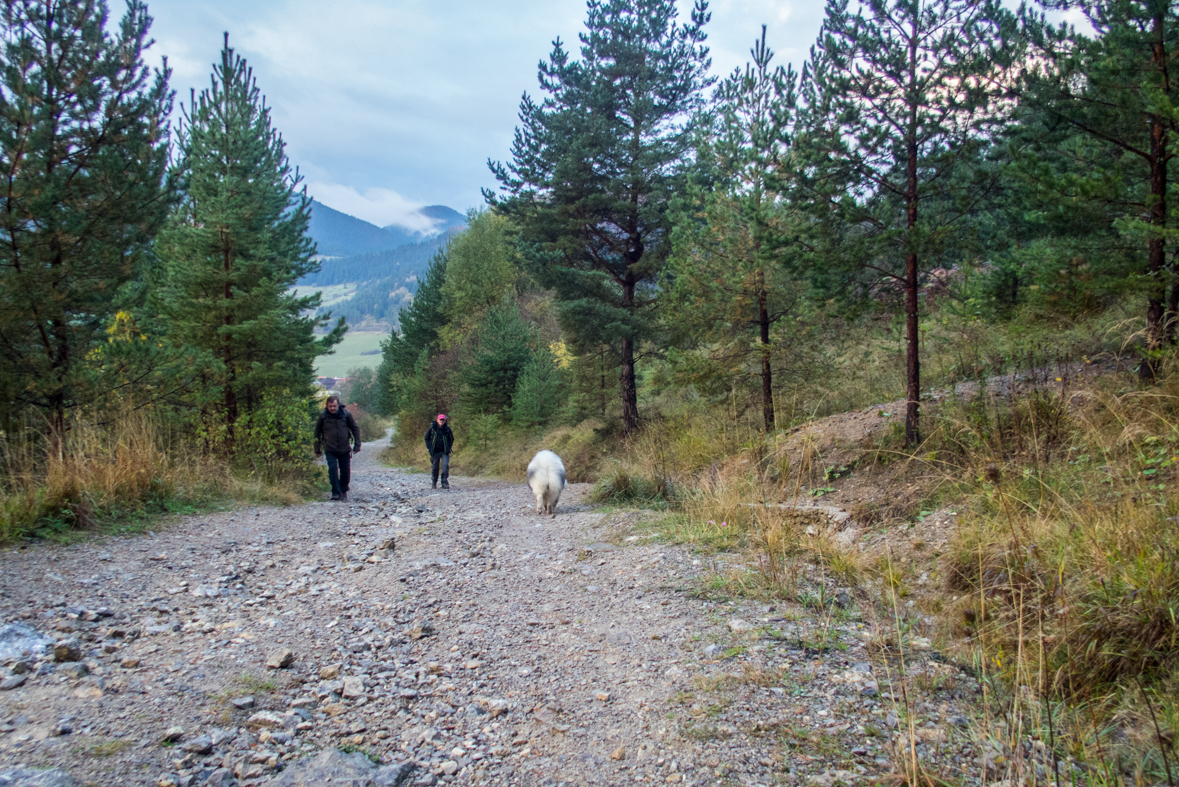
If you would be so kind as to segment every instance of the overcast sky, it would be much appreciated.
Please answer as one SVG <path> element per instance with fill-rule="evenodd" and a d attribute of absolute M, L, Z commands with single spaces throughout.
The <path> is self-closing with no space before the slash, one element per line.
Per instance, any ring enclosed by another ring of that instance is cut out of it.
<path fill-rule="evenodd" d="M 480 187 L 495 185 L 485 162 L 508 158 L 520 98 L 525 91 L 537 96 L 537 66 L 558 36 L 574 54 L 586 12 L 584 0 L 161 0 L 148 0 L 156 45 L 148 52 L 149 63 L 167 55 L 179 99 L 188 103 L 191 88 L 206 88 L 226 30 L 232 46 L 248 60 L 268 101 L 292 162 L 300 168 L 312 196 L 330 206 L 380 225 L 399 223 L 414 229 L 413 211 L 427 204 L 444 204 L 463 212 L 482 203 Z M 707 33 L 715 73 L 721 76 L 744 64 L 763 23 L 768 26 L 768 43 L 776 53 L 775 64 L 790 62 L 800 70 L 822 23 L 824 0 L 713 0 Z M 677 0 L 683 20 L 692 0 Z M 121 2 L 111 0 L 113 15 L 122 13 Z"/>
<path fill-rule="evenodd" d="M 248 60 L 273 111 L 274 123 L 284 137 L 290 159 L 303 172 L 311 194 L 325 204 L 380 225 L 401 222 L 419 206 L 441 203 L 461 211 L 481 204 L 480 187 L 495 185 L 485 161 L 507 159 L 522 93 L 537 94 L 537 66 L 558 36 L 573 51 L 586 14 L 584 0 L 163 0 L 148 0 L 156 44 L 148 54 L 150 63 L 167 54 L 179 100 L 188 103 L 190 88 L 205 88 L 225 30 L 233 47 Z M 822 20 L 823 0 L 713 0 L 708 31 L 714 70 L 723 74 L 744 63 L 762 22 L 768 26 L 768 41 L 777 54 L 775 63 L 802 64 Z M 112 14 L 121 14 L 122 4 L 112 0 Z M 680 0 L 682 15 L 689 6 Z"/>

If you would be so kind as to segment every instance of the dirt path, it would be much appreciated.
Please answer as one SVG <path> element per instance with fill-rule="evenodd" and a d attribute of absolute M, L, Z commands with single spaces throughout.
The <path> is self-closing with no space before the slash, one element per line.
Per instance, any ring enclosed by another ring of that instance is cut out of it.
<path fill-rule="evenodd" d="M 8 660 L 0 700 L 0 771 L 19 765 L 63 769 L 84 785 L 261 785 L 281 771 L 296 772 L 305 757 L 334 746 L 363 751 L 385 763 L 416 762 L 409 784 L 616 784 L 659 781 L 695 784 L 858 783 L 887 764 L 879 731 L 898 723 L 867 655 L 868 627 L 851 611 L 708 600 L 698 592 L 707 559 L 652 541 L 633 513 L 602 514 L 584 503 L 586 486 L 567 489 L 555 519 L 537 517 L 525 486 L 454 477 L 451 492 L 429 490 L 428 479 L 377 465 L 380 444 L 369 444 L 356 462 L 352 504 L 317 503 L 287 509 L 249 508 L 179 519 L 158 533 L 67 546 L 44 544 L 0 552 L 0 623 L 21 622 L 57 640 L 75 638 L 81 662 L 55 661 L 54 655 Z M 944 745 L 948 706 L 933 699 L 912 709 L 929 745 Z M 286 648 L 295 658 L 286 667 L 267 667 Z"/>

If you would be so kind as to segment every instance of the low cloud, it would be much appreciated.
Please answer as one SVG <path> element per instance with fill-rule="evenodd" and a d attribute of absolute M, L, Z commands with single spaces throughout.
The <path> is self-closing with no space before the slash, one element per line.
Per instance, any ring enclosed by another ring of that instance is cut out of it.
<path fill-rule="evenodd" d="M 431 232 L 434 228 L 435 221 L 417 212 L 424 205 L 410 200 L 393 190 L 380 187 L 367 188 L 362 192 L 352 187 L 334 183 L 320 182 L 309 182 L 307 188 L 310 195 L 320 202 L 334 209 L 382 227 L 393 224 L 415 232 Z"/>

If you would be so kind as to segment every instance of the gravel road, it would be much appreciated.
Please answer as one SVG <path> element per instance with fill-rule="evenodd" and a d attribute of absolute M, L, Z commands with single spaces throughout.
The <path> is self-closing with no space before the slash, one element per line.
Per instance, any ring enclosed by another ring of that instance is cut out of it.
<path fill-rule="evenodd" d="M 354 462 L 353 501 L 282 508 L 254 507 L 180 518 L 144 536 L 97 539 L 74 545 L 36 544 L 0 552 L 0 618 L 10 638 L 33 630 L 52 640 L 46 652 L 7 655 L 0 694 L 0 785 L 7 767 L 59 768 L 82 785 L 290 785 L 312 755 L 338 747 L 402 768 L 397 783 L 539 785 L 653 782 L 698 784 L 861 783 L 890 766 L 887 742 L 900 712 L 888 693 L 884 661 L 869 658 L 870 628 L 854 610 L 732 600 L 706 592 L 716 560 L 655 541 L 644 512 L 594 511 L 581 484 L 566 489 L 555 518 L 538 517 L 526 486 L 454 476 L 451 491 L 431 490 L 426 477 L 380 466 L 380 443 L 368 444 Z M 971 752 L 947 744 L 960 702 L 973 695 L 948 666 L 915 653 L 911 671 L 942 679 L 905 717 L 922 756 L 965 761 Z"/>

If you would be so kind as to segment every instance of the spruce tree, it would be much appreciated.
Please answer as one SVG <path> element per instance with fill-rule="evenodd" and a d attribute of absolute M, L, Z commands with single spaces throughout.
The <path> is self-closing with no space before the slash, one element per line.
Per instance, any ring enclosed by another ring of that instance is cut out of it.
<path fill-rule="evenodd" d="M 703 28 L 709 17 L 705 1 L 697 0 L 688 22 L 679 25 L 674 0 L 589 0 L 585 33 L 580 34 L 580 60 L 572 59 L 559 40 L 540 69 L 540 88 L 546 95 L 540 104 L 524 96 L 510 164 L 490 164 L 505 195 L 486 194 L 491 203 L 517 220 L 541 285 L 554 287 L 561 302 L 561 321 L 579 353 L 608 345 L 618 348 L 623 434 L 638 428 L 638 410 L 635 365 L 640 343 L 652 336 L 652 312 L 670 248 L 669 200 L 682 189 L 692 158 L 692 118 L 703 103 L 709 61 Z"/>
<path fill-rule="evenodd" d="M 184 197 L 159 239 L 161 270 L 154 302 L 168 328 L 170 341 L 203 350 L 209 362 L 206 380 L 218 401 L 206 411 L 214 426 L 223 425 L 227 449 L 234 450 L 237 423 L 271 397 L 310 398 L 314 359 L 340 341 L 345 329 L 342 319 L 323 339 L 313 333 L 328 319 L 308 317 L 319 306 L 319 294 L 299 297 L 288 292 L 299 278 L 317 270 L 314 243 L 307 234 L 311 203 L 289 163 L 281 135 L 273 128 L 268 107 L 245 60 L 229 47 L 227 34 L 219 63 L 214 66 L 210 87 L 194 97 L 180 119 L 177 171 Z"/>
<path fill-rule="evenodd" d="M 1015 21 L 995 0 L 867 0 L 852 13 L 846 0 L 828 0 L 824 24 L 813 52 L 805 92 L 812 123 L 803 148 L 808 151 L 809 194 L 817 225 L 825 236 L 810 271 L 815 278 L 839 286 L 844 297 L 880 291 L 882 282 L 903 292 L 906 330 L 907 402 L 905 427 L 906 445 L 918 444 L 920 399 L 919 320 L 922 273 L 947 262 L 947 253 L 959 252 L 970 220 L 994 183 L 970 174 L 998 118 L 995 101 L 1003 83 L 1002 58 Z"/>
<path fill-rule="evenodd" d="M 67 414 L 101 401 L 105 394 L 134 383 L 100 368 L 95 349 L 106 345 L 119 311 L 133 305 L 129 286 L 142 274 L 153 237 L 168 214 L 169 195 L 165 182 L 168 150 L 167 120 L 172 104 L 167 67 L 153 74 L 143 61 L 151 20 L 142 1 L 131 0 L 121 22 L 108 33 L 107 3 L 101 0 L 65 3 L 7 0 L 0 10 L 0 156 L 4 179 L 0 210 L 0 380 L 7 417 L 27 406 L 45 414 L 56 439 L 67 429 Z"/>
<path fill-rule="evenodd" d="M 749 362 L 756 364 L 760 384 L 763 424 L 767 433 L 775 429 L 771 331 L 790 311 L 796 292 L 782 266 L 783 242 L 798 232 L 791 226 L 795 213 L 782 198 L 784 174 L 789 168 L 796 99 L 797 76 L 788 68 L 770 66 L 774 54 L 765 42 L 765 27 L 751 50 L 752 62 L 734 72 L 719 84 L 715 97 L 717 121 L 698 157 L 713 163 L 709 184 L 693 184 L 677 216 L 670 269 L 672 283 L 667 311 L 673 324 L 708 345 L 709 364 L 728 383 L 750 376 Z"/>

